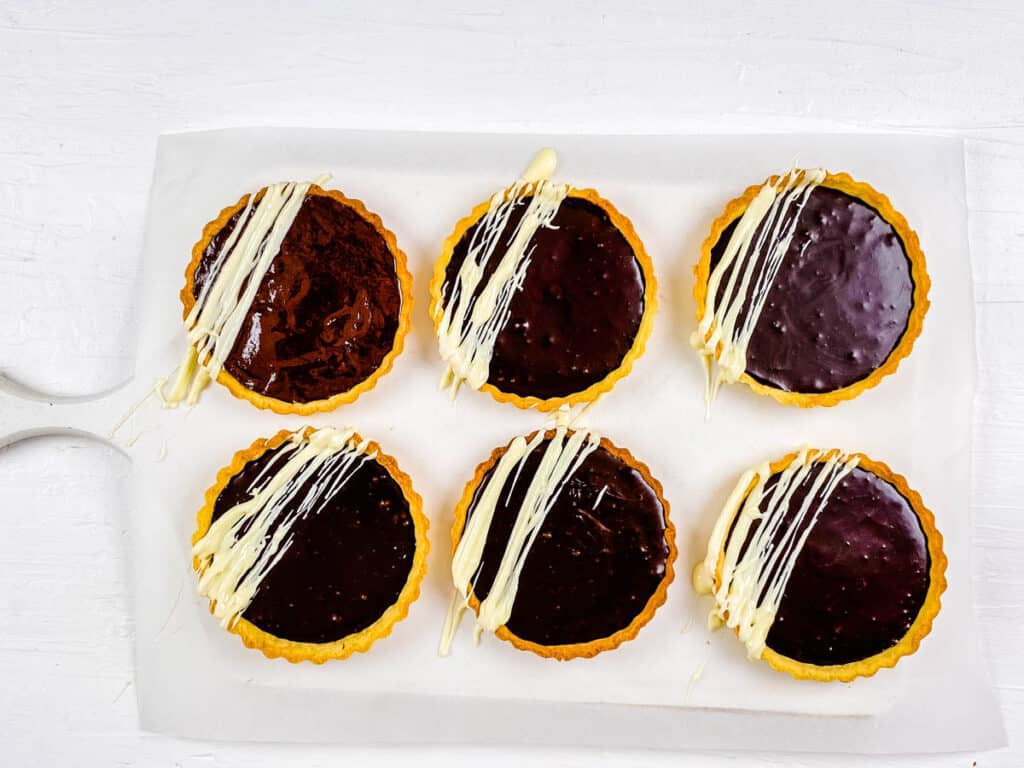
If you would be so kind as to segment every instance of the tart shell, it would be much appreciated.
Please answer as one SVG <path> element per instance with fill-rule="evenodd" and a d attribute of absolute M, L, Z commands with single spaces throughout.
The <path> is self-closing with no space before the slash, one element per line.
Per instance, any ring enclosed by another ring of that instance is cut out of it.
<path fill-rule="evenodd" d="M 368 210 L 360 200 L 350 198 L 337 190 L 326 190 L 313 183 L 306 194 L 328 197 L 352 209 L 381 235 L 393 257 L 402 300 L 393 345 L 376 369 L 365 379 L 346 391 L 334 394 L 329 398 L 314 401 L 294 403 L 266 396 L 249 389 L 222 367 L 216 379 L 236 397 L 248 401 L 257 407 L 281 414 L 307 415 L 331 410 L 354 401 L 362 394 L 374 388 L 378 380 L 392 368 L 394 360 L 401 352 L 411 325 L 412 300 L 412 277 L 408 269 L 406 256 L 398 246 L 395 235 L 385 227 L 379 216 Z M 246 194 L 235 204 L 224 208 L 216 218 L 205 226 L 200 239 L 193 247 L 191 258 L 185 273 L 185 284 L 180 293 L 185 318 L 196 303 L 193 293 L 194 276 L 209 243 L 248 202 L 250 195 Z M 265 188 L 256 193 L 257 198 L 262 196 Z"/>
<path fill-rule="evenodd" d="M 407 579 L 397 599 L 373 624 L 358 632 L 329 643 L 296 642 L 272 635 L 240 616 L 229 631 L 239 636 L 245 646 L 261 651 L 267 658 L 283 658 L 293 663 L 308 661 L 318 665 L 333 659 L 343 659 L 353 654 L 366 652 L 378 640 L 388 636 L 396 623 L 407 617 L 410 605 L 418 598 L 427 563 L 429 548 L 427 533 L 429 522 L 422 510 L 422 499 L 414 489 L 409 476 L 402 471 L 393 457 L 382 452 L 378 443 L 370 441 L 366 450 L 377 453 L 375 460 L 384 467 L 399 486 L 409 505 L 415 531 L 415 552 Z M 232 478 L 244 468 L 246 464 L 287 441 L 295 432 L 282 430 L 272 437 L 256 439 L 249 448 L 236 452 L 230 464 L 219 471 L 214 484 L 206 491 L 204 504 L 197 514 L 193 545 L 209 531 L 217 499 Z M 202 564 L 200 558 L 193 558 L 193 568 L 199 574 Z M 314 429 L 308 426 L 302 434 L 306 438 Z M 214 601 L 210 602 L 210 613 L 214 611 Z M 360 441 L 360 436 L 356 433 L 352 439 Z"/>
<path fill-rule="evenodd" d="M 893 646 L 867 658 L 839 665 L 817 665 L 798 661 L 778 653 L 767 646 L 760 657 L 776 670 L 788 673 L 796 678 L 826 682 L 848 682 L 858 677 L 870 677 L 880 669 L 894 667 L 901 658 L 915 653 L 923 638 L 928 635 L 941 606 L 941 597 L 947 586 L 946 575 L 947 560 L 942 547 L 943 538 L 936 527 L 933 513 L 925 506 L 919 493 L 911 488 L 903 476 L 895 472 L 885 463 L 873 460 L 861 453 L 855 453 L 850 455 L 858 459 L 858 466 L 889 482 L 910 504 L 921 525 L 926 538 L 930 564 L 928 591 L 916 618 L 904 636 Z M 797 458 L 798 454 L 794 452 L 769 465 L 772 475 L 781 472 Z M 714 577 L 715 590 L 720 586 L 725 554 L 722 550 L 718 556 Z M 814 460 L 818 462 L 826 460 L 838 451 L 833 450 L 820 453 Z M 754 477 L 746 493 L 752 490 L 756 481 Z M 737 515 L 743 504 L 742 499 L 736 510 Z"/>
<path fill-rule="evenodd" d="M 581 391 L 560 397 L 546 398 L 519 395 L 503 391 L 487 381 L 481 388 L 499 402 L 512 403 L 521 409 L 534 409 L 544 412 L 556 410 L 564 405 L 573 406 L 594 401 L 612 389 L 618 381 L 628 375 L 635 361 L 642 355 L 653 326 L 654 317 L 657 311 L 657 285 L 652 262 L 631 221 L 610 202 L 599 195 L 596 190 L 571 188 L 567 196 L 583 199 L 602 209 L 609 217 L 612 224 L 623 234 L 633 251 L 644 278 L 644 308 L 634 340 L 619 366 L 602 379 Z M 440 322 L 439 314 L 448 265 L 456 247 L 468 230 L 488 212 L 491 203 L 487 200 L 476 206 L 469 215 L 459 221 L 454 230 L 444 241 L 441 256 L 436 263 L 430 286 L 431 303 L 429 309 L 436 333 Z"/>
<path fill-rule="evenodd" d="M 904 216 L 893 207 L 888 197 L 866 183 L 857 181 L 845 173 L 827 173 L 824 181 L 821 185 L 847 194 L 874 208 L 881 218 L 891 225 L 900 238 L 910 264 L 911 278 L 914 286 L 912 307 L 904 333 L 883 364 L 864 378 L 845 387 L 823 393 L 801 393 L 784 390 L 761 383 L 744 371 L 739 379 L 758 394 L 770 396 L 780 403 L 803 407 L 830 406 L 855 398 L 865 391 L 875 386 L 885 377 L 895 372 L 901 361 L 911 353 L 914 343 L 920 334 L 929 305 L 928 295 L 931 283 L 917 233 L 911 228 Z M 781 176 L 774 175 L 761 184 L 748 187 L 741 196 L 729 202 L 722 214 L 713 221 L 710 233 L 702 243 L 700 259 L 694 270 L 696 276 L 694 291 L 698 323 L 703 316 L 706 304 L 712 250 L 719 241 L 724 230 L 741 216 L 763 187 L 777 182 Z"/>
<path fill-rule="evenodd" d="M 517 636 L 503 624 L 495 633 L 498 638 L 509 642 L 518 649 L 531 652 L 543 657 L 564 661 L 577 658 L 591 658 L 604 651 L 612 650 L 636 637 L 642 627 L 652 619 L 657 609 L 665 603 L 668 588 L 674 578 L 674 565 L 677 555 L 675 528 L 671 520 L 669 502 L 664 498 L 662 485 L 651 473 L 648 467 L 625 449 L 615 445 L 602 436 L 600 446 L 639 472 L 656 494 L 664 509 L 665 525 L 664 537 L 669 549 L 667 557 L 665 574 L 640 613 L 625 627 L 607 637 L 581 643 L 546 645 L 533 642 Z M 473 478 L 468 482 L 456 507 L 452 529 L 452 557 L 458 547 L 475 493 L 487 474 L 507 451 L 510 444 L 493 450 L 490 457 L 477 467 Z M 476 614 L 479 610 L 480 600 L 471 590 L 469 594 L 469 605 Z M 555 436 L 555 430 L 549 430 L 544 434 L 547 440 Z M 527 441 L 534 439 L 536 431 L 525 437 Z"/>

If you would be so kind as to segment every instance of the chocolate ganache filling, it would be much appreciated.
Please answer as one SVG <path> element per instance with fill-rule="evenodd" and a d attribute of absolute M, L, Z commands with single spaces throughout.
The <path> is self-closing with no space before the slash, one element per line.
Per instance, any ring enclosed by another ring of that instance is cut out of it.
<path fill-rule="evenodd" d="M 507 627 L 517 637 L 543 645 L 583 643 L 610 636 L 628 625 L 642 612 L 666 574 L 669 547 L 666 541 L 666 517 L 662 502 L 640 472 L 601 446 L 589 455 L 559 493 L 528 553 Z M 513 473 L 502 489 L 486 541 L 480 567 L 474 579 L 474 593 L 481 601 L 488 596 L 525 494 L 549 441 L 542 441 L 525 460 L 511 495 L 508 488 L 518 473 Z M 493 473 L 493 467 L 480 483 L 467 515 L 472 516 L 480 492 Z"/>
<path fill-rule="evenodd" d="M 927 540 L 919 520 L 910 503 L 889 482 L 858 466 L 834 489 L 797 558 L 766 640 L 767 647 L 795 661 L 823 666 L 845 664 L 865 659 L 896 645 L 905 636 L 923 606 L 930 584 L 930 559 Z M 773 542 L 779 542 L 791 524 L 820 470 L 813 470 L 795 492 Z M 778 478 L 777 474 L 767 481 L 763 513 Z M 760 524 L 755 520 L 747 537 L 748 543 Z M 809 514 L 796 533 L 801 534 L 811 520 Z"/>
<path fill-rule="evenodd" d="M 760 383 L 782 390 L 804 393 L 830 392 L 863 380 L 887 360 L 906 330 L 913 303 L 914 282 L 904 244 L 895 230 L 873 207 L 841 191 L 821 186 L 815 188 L 800 211 L 795 233 L 767 297 L 747 350 L 746 372 Z M 735 221 L 726 228 L 711 251 L 710 268 L 717 266 L 735 228 Z M 749 294 L 739 314 L 737 326 L 743 321 L 750 305 Z M 721 303 L 727 282 L 723 277 L 716 299 Z M 759 270 L 767 254 L 760 254 L 755 264 Z"/>
<path fill-rule="evenodd" d="M 382 465 L 369 458 L 318 513 L 306 515 L 293 525 L 291 546 L 263 580 L 242 617 L 276 637 L 297 642 L 329 643 L 363 630 L 379 619 L 390 606 L 396 603 L 407 580 L 415 554 L 415 529 L 412 515 L 401 488 Z M 232 477 L 217 499 L 212 516 L 213 521 L 239 503 L 253 497 L 248 488 L 278 452 L 278 446 L 249 461 L 239 473 Z M 292 501 L 297 505 L 317 478 L 311 478 Z M 268 541 L 276 529 L 276 524 L 270 527 Z"/>
<path fill-rule="evenodd" d="M 348 391 L 375 372 L 394 345 L 402 302 L 394 255 L 380 232 L 354 209 L 331 197 L 311 193 L 305 198 L 261 284 L 223 368 L 249 390 L 286 402 L 312 402 Z M 241 218 L 242 209 L 208 242 L 191 283 L 195 298 L 209 279 L 219 250 Z"/>
<path fill-rule="evenodd" d="M 546 399 L 579 393 L 600 381 L 621 365 L 637 334 L 644 309 L 645 277 L 631 245 L 603 208 L 585 199 L 571 196 L 562 201 L 550 227 L 540 227 L 531 240 L 532 257 L 521 288 L 511 300 L 509 321 L 497 335 L 487 381 L 503 392 Z M 504 247 L 510 240 L 532 197 L 526 195 L 516 205 L 501 235 L 499 251 L 486 265 L 480 291 L 496 268 Z M 457 244 L 448 263 L 443 291 L 446 298 L 464 261 L 478 224 L 472 225 Z"/>

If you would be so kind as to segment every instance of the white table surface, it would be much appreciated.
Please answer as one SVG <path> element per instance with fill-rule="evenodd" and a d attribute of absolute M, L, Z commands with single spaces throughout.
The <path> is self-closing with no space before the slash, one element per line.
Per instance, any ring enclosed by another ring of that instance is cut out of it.
<path fill-rule="evenodd" d="M 109 388 L 130 374 L 133 279 L 157 134 L 165 131 L 253 124 L 412 129 L 569 131 L 615 133 L 897 130 L 954 132 L 967 138 L 967 184 L 977 312 L 979 365 L 974 454 L 975 581 L 984 648 L 1003 706 L 1012 746 L 996 753 L 918 758 L 857 758 L 818 756 L 423 750 L 354 751 L 333 747 L 256 746 L 179 741 L 138 731 L 132 682 L 132 635 L 123 540 L 129 514 L 118 493 L 128 467 L 116 452 L 88 440 L 44 438 L 19 443 L 0 454 L 0 765 L 142 766 L 417 765 L 707 766 L 952 766 L 1017 767 L 1024 763 L 1024 310 L 1024 4 L 1011 0 L 970 3 L 784 2 L 743 9 L 740 3 L 573 2 L 396 2 L 383 9 L 375 2 L 217 3 L 19 2 L 0 1 L 0 371 L 55 395 L 83 395 Z M 8 399 L 0 394 L 0 433 Z"/>

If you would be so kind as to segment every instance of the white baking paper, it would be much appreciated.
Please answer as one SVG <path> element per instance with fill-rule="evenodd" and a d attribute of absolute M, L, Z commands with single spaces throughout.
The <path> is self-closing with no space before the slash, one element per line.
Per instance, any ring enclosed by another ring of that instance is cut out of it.
<path fill-rule="evenodd" d="M 771 749 L 866 752 L 975 750 L 1004 743 L 1000 716 L 979 656 L 971 594 L 969 489 L 971 411 L 974 373 L 973 310 L 967 243 L 962 145 L 955 140 L 904 136 L 589 137 L 372 133 L 295 129 L 241 129 L 161 137 L 148 215 L 139 294 L 140 342 L 137 377 L 124 396 L 106 401 L 112 421 L 178 363 L 184 344 L 178 295 L 189 254 L 205 223 L 243 194 L 271 182 L 333 174 L 332 184 L 380 214 L 408 255 L 415 282 L 414 330 L 393 371 L 356 403 L 306 420 L 261 412 L 212 385 L 194 410 L 162 411 L 150 400 L 117 435 L 131 445 L 136 481 L 133 531 L 138 696 L 143 727 L 198 738 L 373 743 L 569 744 L 608 747 Z M 522 653 L 490 636 L 476 648 L 465 625 L 448 659 L 435 654 L 451 583 L 447 569 L 451 509 L 474 468 L 493 448 L 543 425 L 546 419 L 466 390 L 454 404 L 436 389 L 441 370 L 427 309 L 429 277 L 443 239 L 471 207 L 514 179 L 540 146 L 553 145 L 561 156 L 556 179 L 596 188 L 632 219 L 655 264 L 661 305 L 649 347 L 630 375 L 588 414 L 585 422 L 640 457 L 663 483 L 678 530 L 679 560 L 667 603 L 636 640 L 595 659 L 559 663 Z M 808 411 L 784 407 L 737 385 L 719 395 L 711 421 L 704 422 L 701 367 L 687 340 L 695 322 L 691 270 L 711 221 L 742 189 L 794 164 L 848 172 L 887 193 L 919 233 L 934 283 L 924 334 L 898 373 L 852 403 Z M 905 474 L 936 514 L 950 562 L 943 610 L 920 651 L 893 669 L 847 685 L 798 681 L 748 660 L 735 636 L 706 630 L 707 600 L 694 597 L 688 574 L 703 552 L 711 523 L 739 473 L 756 461 L 779 457 L 802 443 L 860 450 Z M 196 512 L 218 469 L 255 438 L 308 423 L 350 425 L 380 442 L 412 477 L 432 521 L 430 571 L 409 617 L 367 654 L 318 667 L 268 660 L 219 627 L 196 592 L 188 548 Z"/>

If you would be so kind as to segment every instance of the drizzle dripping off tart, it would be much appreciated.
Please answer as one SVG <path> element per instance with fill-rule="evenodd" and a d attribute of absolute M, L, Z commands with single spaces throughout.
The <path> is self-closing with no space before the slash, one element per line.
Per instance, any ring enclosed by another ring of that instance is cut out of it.
<path fill-rule="evenodd" d="M 457 508 L 453 528 L 453 601 L 442 637 L 441 652 L 445 656 L 466 606 L 476 613 L 476 637 L 489 630 L 518 648 L 560 660 L 593 656 L 634 638 L 665 600 L 676 554 L 674 530 L 660 485 L 633 455 L 591 432 L 560 427 L 514 439 L 478 467 Z"/>
<path fill-rule="evenodd" d="M 853 398 L 896 370 L 920 333 L 927 308 L 930 282 L 916 233 L 883 194 L 849 176 L 813 169 L 792 171 L 750 188 L 730 204 L 713 224 L 697 266 L 695 292 L 699 325 L 691 340 L 700 353 L 707 375 L 706 399 L 709 404 L 723 383 L 741 381 L 783 403 L 804 406 L 831 405 Z"/>
<path fill-rule="evenodd" d="M 172 406 L 184 401 L 193 404 L 210 379 L 216 379 L 238 397 L 275 412 L 307 414 L 327 410 L 352 401 L 375 385 L 401 350 L 411 319 L 411 277 L 392 233 L 360 202 L 311 182 L 272 184 L 226 208 L 207 226 L 193 250 L 181 295 L 189 347 L 175 378 L 166 388 L 165 401 Z"/>

